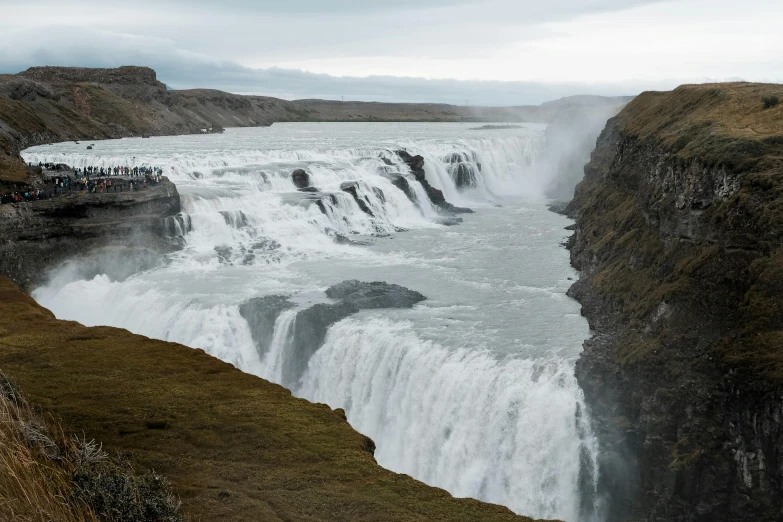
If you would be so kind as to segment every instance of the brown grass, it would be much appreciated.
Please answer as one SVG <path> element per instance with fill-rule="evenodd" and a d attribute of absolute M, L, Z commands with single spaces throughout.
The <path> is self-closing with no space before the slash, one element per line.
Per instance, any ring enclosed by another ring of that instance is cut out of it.
<path fill-rule="evenodd" d="M 167 479 L 151 471 L 139 476 L 122 454 L 113 460 L 98 442 L 75 436 L 66 436 L 60 424 L 39 414 L 29 405 L 16 384 L 0 371 L 0 520 L 19 522 L 132 522 L 144 520 L 150 522 L 183 522 L 178 512 L 180 502 L 171 494 Z"/>
<path fill-rule="evenodd" d="M 777 84 L 724 83 L 720 84 L 685 85 L 670 92 L 646 92 L 634 99 L 618 116 L 624 131 L 641 139 L 654 141 L 675 152 L 683 159 L 699 159 L 712 164 L 723 164 L 736 171 L 767 170 L 783 166 L 783 104 L 765 109 L 762 98 L 772 96 L 783 97 L 783 86 Z"/>
<path fill-rule="evenodd" d="M 91 522 L 99 520 L 88 506 L 82 503 L 73 501 L 73 484 L 71 480 L 72 463 L 60 456 L 60 448 L 70 444 L 64 436 L 59 426 L 53 423 L 44 423 L 0 371 L 0 520 L 23 522 Z"/>

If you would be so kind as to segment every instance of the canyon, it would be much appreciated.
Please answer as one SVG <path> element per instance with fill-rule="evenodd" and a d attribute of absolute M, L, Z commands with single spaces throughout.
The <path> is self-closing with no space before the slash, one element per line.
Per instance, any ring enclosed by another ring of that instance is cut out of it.
<path fill-rule="evenodd" d="M 515 109 L 512 120 L 550 122 L 547 138 L 552 144 L 578 126 L 581 130 L 565 140 L 592 143 L 596 119 L 602 129 L 580 181 L 584 144 L 559 156 L 553 148 L 549 168 L 567 173 L 550 191 L 565 200 L 578 185 L 564 212 L 576 222 L 566 246 L 580 277 L 567 293 L 579 302 L 592 332 L 574 368 L 598 442 L 598 485 L 589 515 L 610 520 L 780 520 L 783 479 L 781 404 L 783 365 L 783 211 L 783 106 L 764 107 L 762 98 L 783 95 L 781 86 L 739 83 L 683 86 L 671 92 L 645 92 L 609 119 L 627 100 L 601 101 L 589 116 L 573 107 Z M 295 398 L 284 388 L 244 373 L 197 350 L 133 335 L 125 330 L 59 321 L 12 285 L 31 290 L 47 269 L 88 250 L 108 259 L 130 258 L 137 269 L 155 266 L 163 255 L 180 249 L 187 226 L 173 182 L 134 195 L 104 194 L 0 207 L 0 271 L 14 281 L 1 281 L 0 367 L 15 377 L 36 403 L 109 446 L 133 452 L 139 465 L 157 469 L 169 477 L 189 514 L 251 520 L 257 512 L 288 519 L 360 518 L 374 520 L 520 520 L 509 509 L 460 498 L 381 468 L 373 461 L 374 442 L 349 428 L 344 412 Z M 205 91 L 168 91 L 149 68 L 98 71 L 38 68 L 0 80 L 0 183 L 19 187 L 35 178 L 20 159 L 21 149 L 56 141 L 200 133 L 204 127 L 256 126 L 288 121 L 497 121 L 502 112 L 468 113 L 459 108 L 281 100 Z M 395 177 L 395 186 L 414 202 L 409 183 L 419 182 L 437 211 L 463 212 L 424 176 L 424 158 L 413 151 L 386 157 L 387 166 L 406 165 L 413 177 Z M 258 344 L 271 344 L 270 329 L 281 310 L 294 306 L 283 296 L 247 301 L 242 313 L 251 319 Z M 469 186 L 477 175 L 456 167 L 456 177 Z M 364 200 L 358 184 L 341 189 L 353 200 Z M 83 278 L 91 278 L 99 269 L 82 264 Z M 220 407 L 196 408 L 195 403 L 207 404 L 220 396 Z M 149 428 L 165 417 L 166 429 Z M 475 158 L 459 158 L 458 164 L 475 163 Z M 249 450 L 255 464 L 244 463 Z"/>

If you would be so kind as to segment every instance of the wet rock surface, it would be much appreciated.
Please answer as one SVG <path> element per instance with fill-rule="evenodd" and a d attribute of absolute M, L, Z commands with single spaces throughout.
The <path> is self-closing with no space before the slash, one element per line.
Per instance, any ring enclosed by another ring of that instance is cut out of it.
<path fill-rule="evenodd" d="M 461 207 L 457 207 L 447 201 L 442 191 L 433 187 L 426 179 L 426 174 L 424 168 L 425 161 L 423 157 L 419 155 L 414 156 L 404 150 L 399 150 L 395 152 L 410 169 L 415 178 L 422 186 L 433 204 L 441 210 L 452 213 L 473 213 L 472 209 Z"/>
<path fill-rule="evenodd" d="M 381 282 L 364 282 L 356 280 L 348 280 L 326 289 L 326 296 L 333 299 L 341 299 L 356 306 L 360 309 L 389 308 L 409 308 L 421 301 L 426 300 L 424 296 L 420 293 L 398 285 Z"/>
<path fill-rule="evenodd" d="M 260 358 L 263 359 L 269 350 L 274 333 L 274 326 L 277 318 L 282 311 L 292 308 L 295 306 L 287 296 L 275 295 L 256 298 L 254 298 L 240 305 L 239 310 L 241 315 L 247 321 Z"/>
<path fill-rule="evenodd" d="M 340 185 L 340 189 L 345 192 L 351 195 L 358 205 L 361 211 L 374 218 L 374 215 L 367 203 L 358 193 L 358 182 L 345 182 Z"/>
<path fill-rule="evenodd" d="M 323 344 L 328 328 L 333 324 L 362 310 L 385 308 L 409 308 L 426 299 L 422 294 L 398 285 L 381 282 L 364 282 L 356 280 L 342 282 L 327 289 L 326 296 L 340 301 L 335 303 L 319 303 L 298 312 L 296 318 L 292 335 L 290 356 L 283 362 L 283 383 L 289 386 L 295 386 L 304 373 L 311 357 Z M 277 300 L 251 303 L 246 310 L 262 310 L 266 313 L 285 305 L 284 301 Z M 255 320 L 258 324 L 260 312 L 253 312 Z"/>
<path fill-rule="evenodd" d="M 297 169 L 293 171 L 291 177 L 292 181 L 297 188 L 302 189 L 310 186 L 310 177 L 308 173 L 302 169 Z"/>
<path fill-rule="evenodd" d="M 478 175 L 481 171 L 481 165 L 476 157 L 475 153 L 471 155 L 464 153 L 455 152 L 443 159 L 448 165 L 447 169 L 455 185 L 458 189 L 475 188 L 477 185 L 477 179 Z"/>

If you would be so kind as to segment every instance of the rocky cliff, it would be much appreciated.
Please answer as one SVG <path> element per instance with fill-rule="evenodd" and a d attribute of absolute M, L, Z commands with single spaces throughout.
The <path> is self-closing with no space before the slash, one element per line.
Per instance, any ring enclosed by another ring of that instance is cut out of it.
<path fill-rule="evenodd" d="M 645 92 L 629 104 L 603 131 L 568 210 L 578 223 L 570 244 L 572 260 L 583 276 L 569 292 L 583 303 L 583 311 L 594 331 L 577 366 L 577 376 L 589 402 L 603 444 L 602 489 L 610 504 L 609 520 L 703 520 L 707 521 L 780 520 L 783 515 L 783 246 L 783 106 L 774 104 L 775 97 L 783 97 L 783 87 L 777 85 L 723 84 L 681 87 L 669 93 Z"/>
<path fill-rule="evenodd" d="M 91 270 L 109 269 L 114 278 L 124 278 L 157 262 L 159 254 L 178 248 L 187 227 L 185 219 L 179 215 L 180 199 L 175 185 L 164 178 L 162 183 L 133 192 L 88 193 L 84 191 L 67 192 L 53 199 L 16 204 L 0 205 L 0 272 L 21 286 L 30 289 L 46 277 L 46 271 L 69 259 L 74 269 L 85 271 L 84 276 L 92 276 Z"/>

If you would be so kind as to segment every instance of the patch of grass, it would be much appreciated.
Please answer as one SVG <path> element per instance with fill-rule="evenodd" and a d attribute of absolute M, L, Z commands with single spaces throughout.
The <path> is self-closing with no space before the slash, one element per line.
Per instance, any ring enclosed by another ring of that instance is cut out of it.
<path fill-rule="evenodd" d="M 758 99 L 779 99 L 783 94 L 783 86 L 773 84 L 723 83 L 719 84 L 684 85 L 670 92 L 645 92 L 630 102 L 617 118 L 626 133 L 659 144 L 687 160 L 698 159 L 715 164 L 725 165 L 733 171 L 757 171 L 764 168 L 783 165 L 783 142 L 774 138 L 783 136 L 780 105 L 775 104 L 762 111 Z M 764 159 L 773 160 L 772 164 L 764 163 Z"/>

